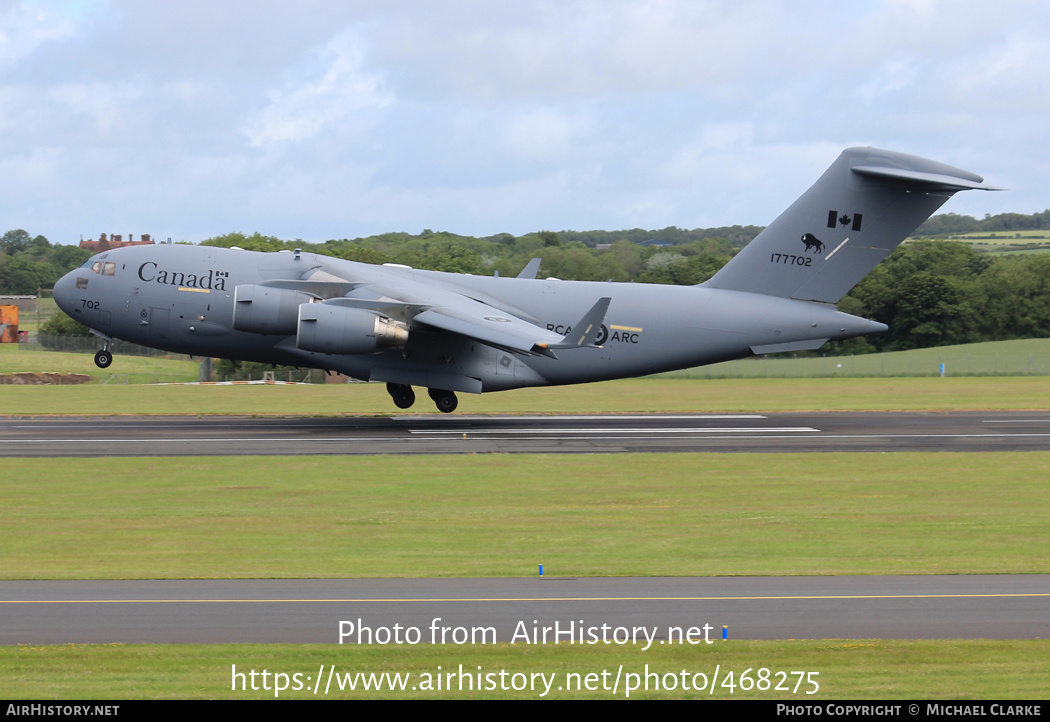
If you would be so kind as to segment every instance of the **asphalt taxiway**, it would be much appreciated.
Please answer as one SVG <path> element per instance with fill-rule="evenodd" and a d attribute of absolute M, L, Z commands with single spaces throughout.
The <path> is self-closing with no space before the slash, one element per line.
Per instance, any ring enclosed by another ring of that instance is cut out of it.
<path fill-rule="evenodd" d="M 652 452 L 1009 451 L 1050 450 L 1050 411 L 978 411 L 946 413 L 851 412 L 812 413 L 531 416 L 407 415 L 390 417 L 280 418 L 212 417 L 54 417 L 8 418 L 0 420 L 0 457 L 77 457 L 257 455 L 332 455 L 500 453 L 603 453 Z"/>
<path fill-rule="evenodd" d="M 724 626 L 730 640 L 847 638 L 924 639 L 980 638 L 1031 639 L 1050 637 L 1050 575 L 955 576 L 805 577 L 443 579 L 80 581 L 0 581 L 0 644 L 129 643 L 389 643 L 416 634 L 417 644 L 498 642 L 535 643 L 547 628 L 547 643 L 577 639 L 595 645 L 593 634 L 615 645 L 643 633 L 652 645 L 720 642 Z"/>

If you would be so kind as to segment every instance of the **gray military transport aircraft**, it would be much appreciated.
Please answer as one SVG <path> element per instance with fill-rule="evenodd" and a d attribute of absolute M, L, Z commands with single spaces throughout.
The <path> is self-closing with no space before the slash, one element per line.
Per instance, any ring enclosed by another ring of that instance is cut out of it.
<path fill-rule="evenodd" d="M 185 245 L 136 246 L 100 253 L 56 283 L 53 294 L 60 308 L 103 340 L 94 362 L 103 369 L 111 364 L 110 342 L 116 338 L 173 352 L 337 371 L 362 380 L 385 382 L 396 407 L 409 408 L 416 400 L 412 386 L 425 387 L 442 413 L 457 408 L 456 392 L 478 393 L 532 386 L 571 384 L 643 375 L 767 353 L 816 349 L 828 341 L 885 331 L 886 325 L 837 311 L 835 304 L 896 246 L 958 190 L 995 190 L 978 175 L 919 157 L 866 147 L 845 150 L 818 181 L 707 282 L 691 287 L 630 283 L 568 281 L 537 278 L 540 259 L 533 259 L 517 277 L 487 277 L 420 270 L 394 264 L 372 265 L 297 251 L 270 253 Z"/>

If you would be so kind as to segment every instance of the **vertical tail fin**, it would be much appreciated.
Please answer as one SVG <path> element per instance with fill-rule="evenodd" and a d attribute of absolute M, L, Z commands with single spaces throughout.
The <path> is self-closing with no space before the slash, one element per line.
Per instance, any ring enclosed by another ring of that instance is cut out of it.
<path fill-rule="evenodd" d="M 752 292 L 779 297 L 836 303 L 923 222 L 957 191 L 970 189 L 1001 190 L 984 184 L 980 176 L 940 163 L 915 156 L 871 148 L 852 148 L 845 150 L 816 183 L 706 283 L 706 287 Z"/>

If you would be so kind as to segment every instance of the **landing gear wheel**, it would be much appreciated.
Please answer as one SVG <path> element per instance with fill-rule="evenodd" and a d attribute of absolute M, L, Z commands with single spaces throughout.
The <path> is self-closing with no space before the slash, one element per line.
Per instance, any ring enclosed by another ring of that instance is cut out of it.
<path fill-rule="evenodd" d="M 430 396 L 434 401 L 439 411 L 443 413 L 451 413 L 458 407 L 458 400 L 454 392 L 434 389 L 429 389 L 428 392 Z"/>
<path fill-rule="evenodd" d="M 408 409 L 415 403 L 415 394 L 411 386 L 398 384 L 388 383 L 387 390 L 397 407 L 403 409 Z"/>
<path fill-rule="evenodd" d="M 113 358 L 111 352 L 107 350 L 100 350 L 95 354 L 94 361 L 99 368 L 106 368 L 110 366 Z"/>

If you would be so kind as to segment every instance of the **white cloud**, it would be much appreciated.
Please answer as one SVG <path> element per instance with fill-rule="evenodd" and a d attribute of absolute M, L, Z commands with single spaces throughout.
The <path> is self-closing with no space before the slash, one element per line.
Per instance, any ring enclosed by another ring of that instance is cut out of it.
<path fill-rule="evenodd" d="M 671 88 L 684 89 L 730 82 L 745 75 L 755 64 L 755 49 L 769 44 L 787 10 L 778 3 L 763 3 L 759 12 L 750 4 L 705 0 L 682 2 L 675 0 L 626 1 L 620 0 L 578 2 L 535 2 L 524 5 L 465 2 L 415 5 L 412 13 L 394 11 L 377 29 L 376 55 L 400 81 L 421 93 L 437 93 L 481 100 L 537 98 L 593 97 L 616 92 L 651 92 Z"/>
<path fill-rule="evenodd" d="M 375 116 L 370 114 L 387 107 L 394 101 L 394 95 L 386 88 L 381 75 L 363 70 L 364 42 L 354 29 L 339 34 L 298 68 L 286 77 L 279 88 L 268 92 L 268 105 L 249 122 L 246 132 L 252 146 L 283 141 L 303 141 L 316 135 L 326 127 L 338 123 L 370 126 Z"/>
<path fill-rule="evenodd" d="M 524 160 L 550 160 L 555 158 L 564 157 L 572 151 L 576 123 L 559 110 L 548 107 L 540 107 L 522 114 L 511 120 L 506 130 L 506 145 L 512 154 Z"/>
<path fill-rule="evenodd" d="M 0 7 L 0 63 L 11 63 L 31 56 L 41 45 L 50 41 L 60 41 L 71 37 L 77 33 L 78 27 L 74 18 L 62 13 L 58 7 L 38 2 L 5 2 Z"/>
<path fill-rule="evenodd" d="M 919 71 L 915 58 L 895 57 L 881 62 L 869 75 L 867 79 L 856 89 L 855 94 L 860 100 L 866 103 L 883 102 L 887 97 L 905 90 L 912 86 L 915 82 Z"/>
<path fill-rule="evenodd" d="M 755 132 L 752 122 L 706 124 L 701 129 L 696 140 L 680 147 L 673 158 L 664 166 L 663 171 L 669 179 L 676 181 L 693 180 L 713 171 L 712 160 L 718 165 L 733 157 L 738 156 L 753 146 Z M 736 165 L 729 160 L 729 167 L 719 172 L 723 177 L 726 172 L 731 172 Z"/>
<path fill-rule="evenodd" d="M 52 98 L 69 113 L 75 116 L 74 123 L 82 123 L 86 117 L 97 130 L 104 134 L 126 130 L 141 116 L 146 83 L 140 78 L 114 83 L 97 82 L 59 85 L 50 92 Z"/>

